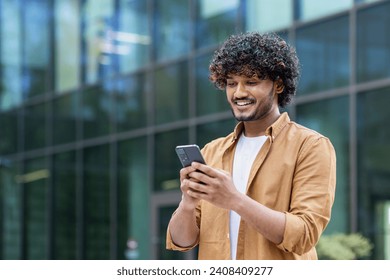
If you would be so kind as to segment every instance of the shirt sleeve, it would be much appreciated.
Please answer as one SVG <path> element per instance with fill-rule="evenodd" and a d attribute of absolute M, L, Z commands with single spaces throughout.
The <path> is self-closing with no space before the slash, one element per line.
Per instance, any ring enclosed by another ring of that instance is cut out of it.
<path fill-rule="evenodd" d="M 328 138 L 322 137 L 316 137 L 308 140 L 303 146 L 298 156 L 292 190 L 290 209 L 286 213 L 286 221 L 283 241 L 277 247 L 287 252 L 292 252 L 301 255 L 309 251 L 315 246 L 330 220 L 332 204 L 333 206 L 336 184 L 336 156 L 334 148 Z"/>
<path fill-rule="evenodd" d="M 196 241 L 193 245 L 186 247 L 182 247 L 178 245 L 176 245 L 173 241 L 170 233 L 169 226 L 168 226 L 166 234 L 166 249 L 171 250 L 181 251 L 183 252 L 191 250 L 199 244 L 199 234 Z M 199 228 L 200 222 L 200 216 L 201 210 L 200 212 L 201 207 L 200 204 L 202 203 L 199 203 L 196 209 L 196 220 L 198 228 Z M 175 215 L 176 211 L 175 211 L 172 216 Z"/>

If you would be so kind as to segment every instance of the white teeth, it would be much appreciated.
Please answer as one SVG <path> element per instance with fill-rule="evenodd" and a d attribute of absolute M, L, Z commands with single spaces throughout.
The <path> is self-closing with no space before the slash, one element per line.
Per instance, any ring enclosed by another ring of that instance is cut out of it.
<path fill-rule="evenodd" d="M 253 102 L 247 101 L 238 101 L 235 103 L 239 106 L 243 106 L 251 104 Z"/>

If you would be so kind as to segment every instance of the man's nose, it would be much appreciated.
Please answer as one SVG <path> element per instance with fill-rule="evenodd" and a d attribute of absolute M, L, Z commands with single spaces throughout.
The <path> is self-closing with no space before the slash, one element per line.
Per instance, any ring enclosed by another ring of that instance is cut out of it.
<path fill-rule="evenodd" d="M 244 84 L 242 83 L 238 83 L 236 89 L 235 94 L 235 98 L 243 98 L 248 96 L 247 90 Z"/>

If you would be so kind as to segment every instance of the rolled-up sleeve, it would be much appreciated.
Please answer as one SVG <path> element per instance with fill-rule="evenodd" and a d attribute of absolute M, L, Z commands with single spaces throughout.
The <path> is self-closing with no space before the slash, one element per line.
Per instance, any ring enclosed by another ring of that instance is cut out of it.
<path fill-rule="evenodd" d="M 171 250 L 181 251 L 183 252 L 191 250 L 199 244 L 199 234 L 196 241 L 193 245 L 186 247 L 182 247 L 175 244 L 172 239 L 170 232 L 169 226 L 168 226 L 166 234 L 166 249 Z M 200 212 L 201 207 L 200 204 L 202 203 L 199 203 L 196 209 L 196 220 L 198 228 L 199 228 L 200 223 L 200 219 L 201 211 Z M 176 211 L 172 214 L 172 216 L 175 215 Z"/>
<path fill-rule="evenodd" d="M 171 250 L 181 251 L 183 252 L 188 251 L 192 249 L 198 245 L 199 241 L 199 235 L 197 240 L 192 246 L 186 247 L 182 247 L 177 245 L 173 242 L 170 233 L 169 228 L 168 226 L 166 237 L 166 249 Z"/>
<path fill-rule="evenodd" d="M 312 249 L 317 243 L 322 233 L 329 222 L 331 214 L 331 210 L 334 200 L 336 184 L 336 156 L 334 148 L 328 138 L 324 137 L 312 137 L 306 141 L 302 147 L 298 157 L 294 177 L 290 207 L 289 211 L 285 211 L 286 217 L 285 229 L 283 241 L 277 247 L 287 252 L 292 252 L 300 255 L 305 253 Z"/>

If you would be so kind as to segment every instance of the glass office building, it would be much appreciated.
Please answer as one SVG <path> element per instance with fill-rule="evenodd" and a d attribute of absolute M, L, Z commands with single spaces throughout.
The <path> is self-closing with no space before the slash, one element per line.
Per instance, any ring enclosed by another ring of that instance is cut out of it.
<path fill-rule="evenodd" d="M 215 89 L 208 81 L 208 63 L 215 49 L 228 35 L 245 31 L 276 32 L 296 47 L 302 66 L 302 75 L 298 92 L 293 104 L 287 108 L 291 118 L 328 136 L 337 150 L 337 190 L 332 219 L 324 234 L 358 232 L 369 238 L 375 246 L 370 259 L 390 259 L 390 127 L 387 122 L 390 118 L 390 67 L 390 1 L 338 0 L 223 0 L 0 0 L 0 259 L 193 259 L 197 252 L 179 253 L 165 250 L 165 231 L 170 216 L 180 200 L 178 173 L 180 165 L 173 149 L 177 144 L 196 143 L 200 146 L 215 138 L 229 133 L 235 124 L 222 92 Z"/>

